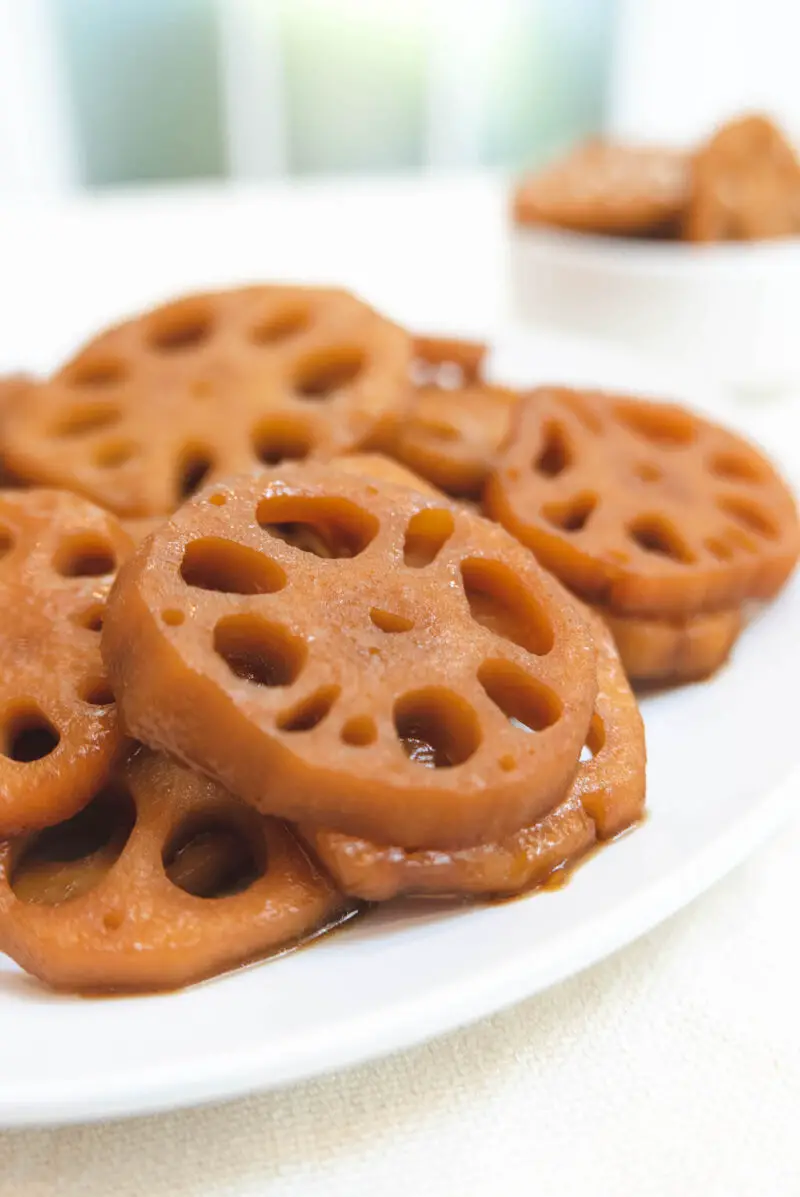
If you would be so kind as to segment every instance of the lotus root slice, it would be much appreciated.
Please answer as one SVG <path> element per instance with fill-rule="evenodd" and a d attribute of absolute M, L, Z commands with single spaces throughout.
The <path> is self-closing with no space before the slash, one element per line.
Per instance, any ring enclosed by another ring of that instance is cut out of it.
<path fill-rule="evenodd" d="M 800 541 L 796 507 L 789 489 L 762 453 L 740 437 L 678 406 L 615 395 L 542 387 L 525 397 L 501 460 L 487 483 L 484 502 L 488 514 L 502 523 L 575 593 L 615 614 L 669 619 L 741 606 L 748 599 L 769 599 L 781 588 L 796 563 Z"/>
<path fill-rule="evenodd" d="M 0 843 L 0 947 L 26 970 L 55 988 L 84 991 L 169 989 L 201 980 L 318 935 L 354 911 L 310 858 L 292 831 L 281 821 L 261 816 L 212 782 L 161 755 L 139 750 L 76 818 L 43 832 Z"/>
<path fill-rule="evenodd" d="M 127 725 L 138 738 L 203 770 L 262 811 L 406 846 L 459 847 L 507 834 L 552 809 L 566 790 L 589 725 L 596 690 L 595 642 L 578 606 L 503 529 L 447 501 L 308 463 L 207 488 L 145 542 L 118 581 L 105 624 L 102 648 Z M 520 731 L 519 722 L 536 729 L 536 736 Z"/>

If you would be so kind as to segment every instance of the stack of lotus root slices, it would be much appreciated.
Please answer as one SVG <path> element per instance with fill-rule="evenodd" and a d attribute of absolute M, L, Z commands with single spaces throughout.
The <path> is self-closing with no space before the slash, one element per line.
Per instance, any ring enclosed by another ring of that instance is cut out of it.
<path fill-rule="evenodd" d="M 0 386 L 0 594 L 5 615 L 0 638 L 0 950 L 53 987 L 84 992 L 169 988 L 197 981 L 313 938 L 370 906 L 405 894 L 489 898 L 530 892 L 642 819 L 645 797 L 645 732 L 630 682 L 673 684 L 707 675 L 724 662 L 750 604 L 772 598 L 790 574 L 800 546 L 795 503 L 770 463 L 746 441 L 676 406 L 550 386 L 524 394 L 486 382 L 481 344 L 414 337 L 344 291 L 260 286 L 181 299 L 105 331 L 46 380 L 11 378 Z"/>
<path fill-rule="evenodd" d="M 512 212 L 515 223 L 524 226 L 546 225 L 581 233 L 652 240 L 683 240 L 694 243 L 767 240 L 800 236 L 800 159 L 788 136 L 765 114 L 749 113 L 725 122 L 702 144 L 687 151 L 657 145 L 641 146 L 596 139 L 578 145 L 570 153 L 522 179 L 513 191 Z"/>

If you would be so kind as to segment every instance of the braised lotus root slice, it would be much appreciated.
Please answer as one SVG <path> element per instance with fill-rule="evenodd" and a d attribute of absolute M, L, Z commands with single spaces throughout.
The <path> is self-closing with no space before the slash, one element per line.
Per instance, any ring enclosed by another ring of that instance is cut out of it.
<path fill-rule="evenodd" d="M 608 630 L 598 619 L 595 631 L 598 645 L 598 693 L 585 747 L 574 779 L 565 799 L 540 821 L 501 840 L 453 852 L 383 846 L 328 830 L 300 828 L 310 845 L 343 891 L 366 900 L 383 901 L 401 894 L 499 895 L 517 893 L 543 883 L 552 873 L 584 855 L 597 839 L 607 840 L 641 818 L 645 797 L 645 743 L 642 719 Z"/>
<path fill-rule="evenodd" d="M 413 390 L 408 410 L 400 426 L 392 446 L 393 455 L 438 488 L 456 498 L 478 499 L 497 452 L 507 436 L 517 398 L 515 391 L 483 382 L 477 382 L 452 388 L 437 386 L 420 386 Z"/>
<path fill-rule="evenodd" d="M 596 139 L 580 144 L 569 155 L 522 179 L 516 189 L 513 199 L 513 217 L 517 224 L 546 224 L 571 230 L 616 235 L 662 236 L 676 233 L 687 201 L 689 188 L 689 162 L 686 153 L 667 149 L 624 145 Z"/>
<path fill-rule="evenodd" d="M 768 599 L 781 588 L 795 564 L 800 546 L 797 510 L 789 489 L 766 458 L 746 440 L 676 405 L 562 388 L 540 388 L 523 399 L 508 443 L 484 491 L 485 509 L 534 552 L 540 561 L 576 593 L 612 612 L 666 619 L 739 607 L 746 599 Z"/>
<path fill-rule="evenodd" d="M 649 685 L 673 685 L 702 680 L 712 675 L 726 662 L 743 626 L 743 615 L 739 607 L 728 610 L 696 615 L 669 621 L 615 615 L 601 611 L 613 635 L 626 672 L 631 682 Z"/>
<path fill-rule="evenodd" d="M 55 491 L 33 490 L 0 492 L 0 608 L 4 613 L 0 638 L 0 834 L 7 835 L 61 821 L 80 809 L 108 776 L 123 745 L 112 694 L 100 654 L 100 635 L 106 600 L 118 565 L 131 550 L 131 542 L 114 518 L 80 498 Z"/>
<path fill-rule="evenodd" d="M 385 440 L 406 400 L 412 349 L 409 335 L 345 291 L 289 286 L 261 286 L 185 297 L 127 321 L 97 336 L 50 380 L 32 389 L 24 405 L 17 405 L 5 421 L 0 446 L 12 470 L 31 483 L 61 486 L 82 494 L 124 518 L 169 514 L 206 480 L 313 455 L 328 456 Z"/>
<path fill-rule="evenodd" d="M 412 377 L 414 381 L 408 406 L 390 447 L 393 456 L 438 489 L 456 498 L 471 500 L 478 499 L 495 454 L 507 433 L 517 396 L 512 390 L 487 383 L 483 378 L 483 366 L 488 347 L 483 343 L 453 339 L 416 337 L 414 343 L 415 357 Z"/>
<path fill-rule="evenodd" d="M 776 125 L 765 116 L 751 115 L 725 124 L 694 157 L 691 175 L 692 182 L 685 223 L 685 233 L 689 240 L 702 242 L 756 240 L 797 235 L 800 231 L 800 162 L 791 144 Z"/>
<path fill-rule="evenodd" d="M 566 790 L 588 728 L 596 689 L 595 646 L 583 614 L 559 585 L 502 529 L 446 501 L 328 467 L 306 464 L 206 488 L 145 542 L 117 582 L 104 626 L 103 651 L 128 728 L 144 742 L 182 758 L 265 812 L 402 845 L 463 846 L 508 833 L 551 810 Z M 537 728 L 536 737 L 519 730 L 518 722 Z"/>
<path fill-rule="evenodd" d="M 280 821 L 263 817 L 213 783 L 165 757 L 141 750 L 117 771 L 113 779 L 78 816 L 45 832 L 0 844 L 0 948 L 25 969 L 55 988 L 74 990 L 147 990 L 179 987 L 209 977 L 321 933 L 353 911 L 309 857 L 292 831 Z"/>

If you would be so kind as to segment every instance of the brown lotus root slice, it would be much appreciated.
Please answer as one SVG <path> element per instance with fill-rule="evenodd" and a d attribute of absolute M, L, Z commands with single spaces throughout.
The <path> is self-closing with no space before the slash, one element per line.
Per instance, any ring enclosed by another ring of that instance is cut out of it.
<path fill-rule="evenodd" d="M 744 439 L 678 406 L 615 395 L 542 387 L 523 399 L 508 443 L 486 486 L 484 502 L 487 513 L 502 523 L 574 592 L 611 612 L 667 619 L 736 607 L 749 598 L 768 599 L 780 589 L 795 564 L 800 544 L 796 506 L 789 489 L 766 458 Z"/>
<path fill-rule="evenodd" d="M 438 488 L 456 498 L 478 499 L 487 476 L 508 433 L 518 396 L 513 390 L 481 382 L 452 387 L 420 386 L 413 391 L 407 412 L 392 445 L 392 452 L 395 457 Z"/>
<path fill-rule="evenodd" d="M 82 494 L 124 518 L 169 514 L 206 480 L 312 455 L 328 456 L 385 440 L 406 400 L 412 351 L 411 336 L 345 291 L 289 286 L 260 286 L 186 297 L 129 320 L 99 335 L 47 382 L 33 389 L 24 405 L 17 405 L 5 422 L 1 449 L 17 475 L 34 483 L 61 486 Z"/>
<path fill-rule="evenodd" d="M 80 809 L 107 778 L 123 745 L 112 694 L 100 654 L 100 635 L 107 596 L 118 564 L 131 550 L 130 540 L 113 518 L 81 498 L 53 491 L 0 491 L 0 607 L 4 613 L 0 637 L 0 834 L 11 834 L 61 821 Z"/>
<path fill-rule="evenodd" d="M 627 675 L 632 682 L 644 685 L 676 685 L 708 678 L 724 665 L 743 627 L 743 615 L 739 607 L 669 621 L 614 615 L 607 612 L 601 612 L 613 635 Z"/>
<path fill-rule="evenodd" d="M 598 620 L 598 692 L 586 744 L 577 772 L 565 799 L 542 820 L 499 841 L 453 852 L 383 846 L 328 830 L 301 828 L 302 833 L 342 891 L 369 901 L 384 901 L 401 894 L 502 895 L 517 893 L 540 885 L 555 871 L 580 858 L 598 840 L 608 839 L 641 818 L 645 797 L 645 739 L 641 717 L 609 632 Z"/>
<path fill-rule="evenodd" d="M 792 236 L 800 233 L 800 162 L 792 145 L 772 121 L 762 115 L 750 115 L 723 125 L 695 156 L 692 167 L 692 183 L 685 223 L 685 234 L 689 240 L 702 242 L 756 240 Z"/>
<path fill-rule="evenodd" d="M 514 222 L 521 225 L 546 224 L 570 230 L 618 235 L 663 236 L 676 231 L 688 198 L 689 182 L 689 164 L 686 153 L 666 149 L 623 145 L 600 140 L 591 140 L 580 145 L 565 157 L 522 179 L 515 190 L 512 206 Z"/>
<path fill-rule="evenodd" d="M 509 389 L 491 385 L 483 380 L 483 366 L 488 347 L 483 343 L 453 339 L 416 337 L 414 343 L 415 355 L 412 386 L 407 409 L 391 444 L 392 455 L 439 490 L 461 499 L 478 500 L 495 454 L 507 433 L 517 396 Z"/>
<path fill-rule="evenodd" d="M 79 815 L 46 831 L 0 844 L 0 948 L 29 972 L 56 988 L 81 991 L 172 989 L 206 978 L 319 934 L 353 911 L 309 857 L 291 830 L 283 822 L 262 816 L 212 782 L 161 755 L 140 751 L 116 772 L 112 780 Z"/>
<path fill-rule="evenodd" d="M 104 629 L 103 651 L 128 727 L 145 743 L 165 749 L 206 772 L 263 811 L 391 843 L 458 847 L 507 833 L 553 809 L 571 777 L 589 723 L 596 685 L 594 640 L 578 607 L 505 531 L 447 501 L 309 463 L 206 488 L 143 544 L 115 587 Z M 535 737 L 520 731 L 513 718 L 540 729 Z"/>

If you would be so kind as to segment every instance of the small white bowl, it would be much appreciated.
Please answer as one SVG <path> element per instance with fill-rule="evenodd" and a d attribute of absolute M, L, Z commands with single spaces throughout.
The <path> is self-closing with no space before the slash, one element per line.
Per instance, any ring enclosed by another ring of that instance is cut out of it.
<path fill-rule="evenodd" d="M 523 320 L 614 339 L 742 390 L 769 391 L 800 384 L 800 240 L 694 246 L 685 243 L 624 240 L 541 228 L 516 228 L 511 236 L 510 269 L 516 317 Z"/>

